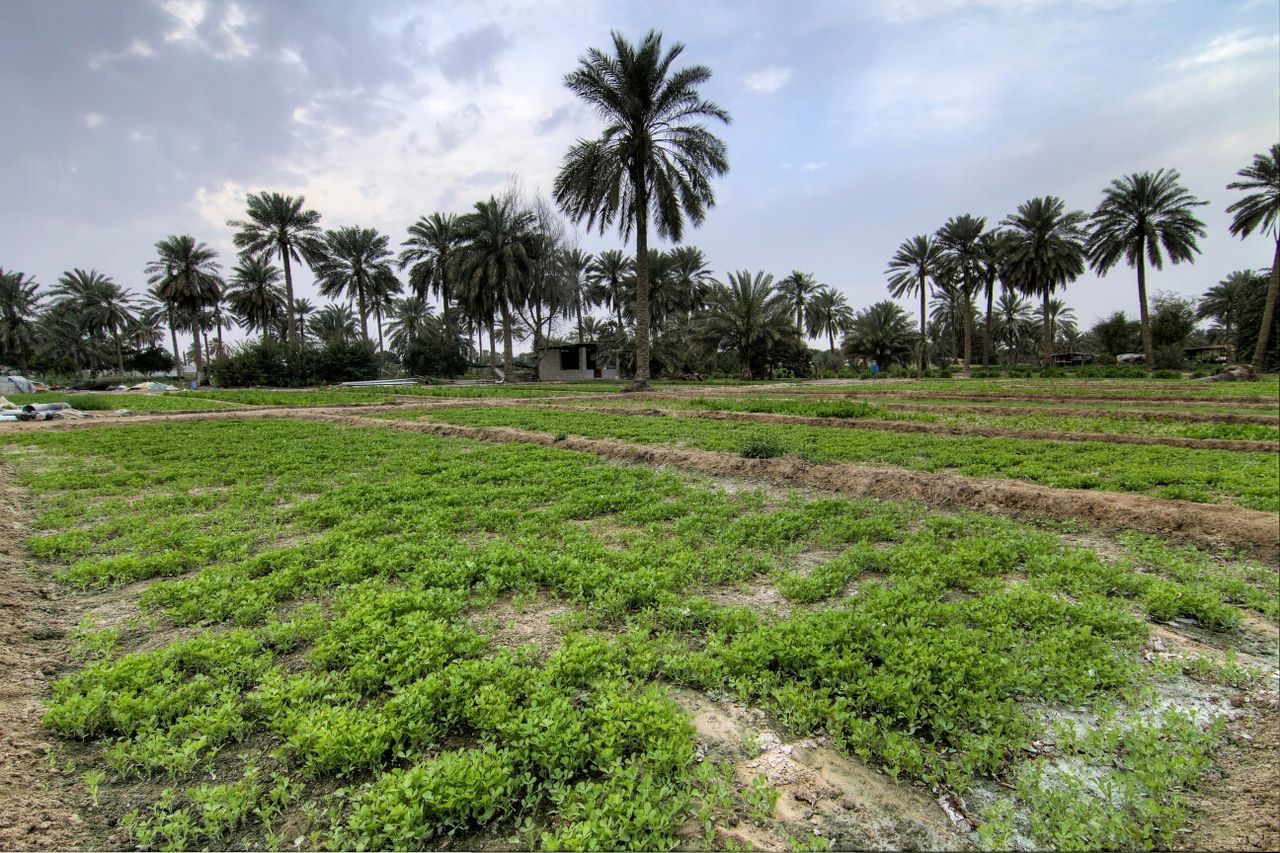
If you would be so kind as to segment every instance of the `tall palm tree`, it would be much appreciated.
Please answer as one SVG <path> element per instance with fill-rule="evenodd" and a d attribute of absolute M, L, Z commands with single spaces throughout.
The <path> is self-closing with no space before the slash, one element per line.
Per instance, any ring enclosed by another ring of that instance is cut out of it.
<path fill-rule="evenodd" d="M 729 274 L 728 284 L 713 283 L 708 294 L 706 311 L 700 316 L 696 336 L 707 348 L 722 352 L 737 351 L 741 377 L 745 379 L 753 378 L 752 362 L 760 357 L 768 346 L 786 334 L 791 324 L 790 304 L 787 297 L 773 286 L 773 276 L 758 271 L 754 276 L 747 270 Z"/>
<path fill-rule="evenodd" d="M 368 327 L 368 316 L 370 305 L 387 279 L 396 280 L 391 264 L 393 256 L 388 237 L 371 228 L 344 227 L 325 231 L 322 242 L 312 245 L 310 252 L 321 295 L 330 298 L 344 297 L 356 300 L 362 333 L 366 342 L 372 343 Z"/>
<path fill-rule="evenodd" d="M 269 336 L 271 331 L 279 326 L 282 319 L 288 315 L 284 291 L 281 285 L 281 271 L 262 256 L 243 256 L 231 273 L 231 285 L 226 294 L 226 300 L 231 311 L 250 332 L 259 331 Z M 295 305 L 295 311 L 299 306 L 300 300 Z"/>
<path fill-rule="evenodd" d="M 711 77 L 711 70 L 700 64 L 672 71 L 672 65 L 684 50 L 680 43 L 663 53 L 660 34 L 651 30 L 637 46 L 630 43 L 618 32 L 612 34 L 614 55 L 592 47 L 580 60 L 578 69 L 565 76 L 565 85 L 578 97 L 592 106 L 607 124 L 598 139 L 578 141 L 569 151 L 554 184 L 554 199 L 566 214 L 592 228 L 598 223 L 601 234 L 616 221 L 625 240 L 636 233 L 636 281 L 634 314 L 636 318 L 636 368 L 632 390 L 649 388 L 649 226 L 652 219 L 659 237 L 680 243 L 686 216 L 694 227 L 700 225 L 715 200 L 710 180 L 728 171 L 726 145 L 701 122 L 713 119 L 727 124 L 731 119 L 725 110 L 700 96 L 697 88 Z"/>
<path fill-rule="evenodd" d="M 1197 307 L 1197 318 L 1202 320 L 1212 318 L 1220 324 L 1222 337 L 1229 345 L 1234 342 L 1232 326 L 1236 312 L 1242 300 L 1255 284 L 1260 274 L 1252 270 L 1233 271 L 1228 276 L 1208 290 L 1200 300 Z"/>
<path fill-rule="evenodd" d="M 1042 297 L 1044 313 L 1049 313 L 1048 302 L 1053 292 L 1078 278 L 1085 270 L 1084 224 L 1088 218 L 1083 211 L 1066 211 L 1064 202 L 1055 196 L 1036 197 L 1020 205 L 1016 213 L 1005 218 L 1001 224 L 1008 232 L 1005 248 L 1006 275 L 1026 294 Z M 1045 367 L 1053 365 L 1053 342 L 1050 323 L 1043 327 L 1043 359 Z"/>
<path fill-rule="evenodd" d="M 980 239 L 986 226 L 986 218 L 964 214 L 948 220 L 935 234 L 942 263 L 950 268 L 953 277 L 959 281 L 961 292 L 966 302 L 971 304 L 980 274 L 979 266 L 981 257 Z M 965 310 L 963 318 L 964 341 L 963 348 L 963 363 L 965 370 L 971 366 L 973 315 L 971 310 Z"/>
<path fill-rule="evenodd" d="M 1280 288 L 1280 144 L 1273 144 L 1267 154 L 1256 155 L 1251 165 L 1239 170 L 1236 174 L 1244 180 L 1228 183 L 1228 188 L 1251 193 L 1228 206 L 1227 211 L 1233 214 L 1230 233 L 1243 239 L 1255 231 L 1270 232 L 1275 241 L 1275 250 L 1264 310 L 1252 361 L 1255 374 L 1262 371 Z"/>
<path fill-rule="evenodd" d="M 623 307 L 625 300 L 625 291 L 624 282 L 631 276 L 634 261 L 620 250 L 610 249 L 598 254 L 587 271 L 593 286 L 593 298 L 596 304 L 603 305 L 613 310 L 619 329 L 623 329 Z"/>
<path fill-rule="evenodd" d="M 990 367 L 993 332 L 993 305 L 995 288 L 1003 270 L 1003 266 L 1006 237 L 1003 232 L 997 230 L 983 233 L 978 242 L 978 268 L 981 286 L 986 299 L 986 306 L 983 339 L 983 367 Z"/>
<path fill-rule="evenodd" d="M 897 304 L 889 300 L 884 300 L 858 312 L 854 318 L 842 346 L 844 353 L 849 357 L 859 356 L 874 360 L 879 367 L 886 368 L 896 361 L 904 363 L 911 358 L 915 344 L 916 333 L 906 312 Z"/>
<path fill-rule="evenodd" d="M 778 289 L 785 294 L 794 306 L 797 327 L 804 335 L 805 329 L 806 303 L 810 297 L 818 292 L 821 287 L 813 275 L 793 270 L 789 275 L 778 282 Z"/>
<path fill-rule="evenodd" d="M 919 235 L 901 243 L 890 262 L 886 272 L 889 276 L 889 291 L 894 298 L 902 298 L 918 292 L 920 301 L 920 368 L 922 372 L 928 369 L 928 360 L 926 326 L 926 296 L 929 280 L 938 277 L 941 261 L 940 246 L 928 235 Z"/>
<path fill-rule="evenodd" d="M 491 319 L 495 312 L 501 314 L 504 340 L 504 376 L 510 377 L 513 367 L 513 309 L 525 300 L 539 254 L 540 240 L 535 230 L 533 213 L 520 207 L 514 195 L 508 194 L 501 200 L 492 197 L 487 201 L 477 202 L 473 211 L 461 217 L 459 223 L 460 251 L 457 263 L 458 281 L 467 293 L 472 304 L 488 309 L 487 316 Z"/>
<path fill-rule="evenodd" d="M 258 255 L 268 258 L 278 256 L 284 272 L 285 292 L 287 309 L 286 342 L 292 342 L 299 323 L 295 315 L 295 301 L 290 261 L 301 261 L 308 244 L 321 238 L 320 215 L 316 210 L 303 209 L 305 197 L 286 196 L 279 193 L 263 191 L 247 197 L 247 220 L 228 220 L 227 226 L 238 229 L 232 241 L 242 254 Z"/>
<path fill-rule="evenodd" d="M 216 252 L 205 244 L 197 241 L 190 235 L 171 235 L 156 243 L 157 258 L 147 263 L 145 270 L 157 298 L 173 309 L 169 315 L 171 328 L 185 327 L 193 332 L 196 364 L 196 382 L 200 382 L 205 372 L 197 318 L 205 308 L 218 302 L 222 294 L 223 286 Z M 178 359 L 175 333 L 175 362 Z"/>
<path fill-rule="evenodd" d="M 29 367 L 29 360 L 33 350 L 36 331 L 36 322 L 41 296 L 38 292 L 38 286 L 34 279 L 20 272 L 5 272 L 0 268 L 0 357 L 17 357 L 20 369 L 26 374 Z"/>
<path fill-rule="evenodd" d="M 409 229 L 409 238 L 402 243 L 403 248 L 398 257 L 399 270 L 409 269 L 408 285 L 413 294 L 424 300 L 428 294 L 439 296 L 443 315 L 447 323 L 452 299 L 452 266 L 459 237 L 457 216 L 435 212 L 428 216 L 421 217 Z"/>
<path fill-rule="evenodd" d="M 590 298 L 589 293 L 590 285 L 588 271 L 594 259 L 590 253 L 583 252 L 580 248 L 574 246 L 561 252 L 559 256 L 559 270 L 565 293 L 569 298 L 567 307 L 576 319 L 577 342 L 583 342 L 583 317 L 584 308 L 589 309 Z"/>
<path fill-rule="evenodd" d="M 384 352 L 383 324 L 383 316 L 394 310 L 395 297 L 403 292 L 403 287 L 395 275 L 388 270 L 374 276 L 370 290 L 370 308 L 375 318 L 378 337 L 378 352 Z"/>
<path fill-rule="evenodd" d="M 153 305 L 143 305 L 137 312 L 126 330 L 125 338 L 129 346 L 137 350 L 141 351 L 160 347 L 163 343 L 164 319 L 163 309 Z"/>
<path fill-rule="evenodd" d="M 117 369 L 120 376 L 124 374 L 122 337 L 131 323 L 135 320 L 133 297 L 109 277 L 94 270 L 87 271 L 76 269 L 63 274 L 50 294 L 59 301 L 71 305 L 79 317 L 83 330 L 92 337 L 102 332 L 109 332 L 115 347 Z"/>
<path fill-rule="evenodd" d="M 1199 251 L 1195 238 L 1205 236 L 1204 224 L 1194 215 L 1194 208 L 1208 203 L 1196 199 L 1180 184 L 1177 170 L 1160 169 L 1155 172 L 1136 173 L 1114 181 L 1104 192 L 1103 199 L 1090 218 L 1091 227 L 1087 247 L 1090 264 L 1101 277 L 1123 257 L 1129 265 L 1136 268 L 1141 326 L 1146 363 L 1149 371 L 1155 368 L 1154 349 L 1146 291 L 1146 262 L 1158 270 L 1163 267 L 1165 252 L 1172 263 L 1192 262 Z"/>
<path fill-rule="evenodd" d="M 834 340 L 837 334 L 844 334 L 853 322 L 854 314 L 843 293 L 827 286 L 822 286 L 810 299 L 806 307 L 806 333 L 811 337 L 828 336 L 829 351 L 835 353 Z"/>

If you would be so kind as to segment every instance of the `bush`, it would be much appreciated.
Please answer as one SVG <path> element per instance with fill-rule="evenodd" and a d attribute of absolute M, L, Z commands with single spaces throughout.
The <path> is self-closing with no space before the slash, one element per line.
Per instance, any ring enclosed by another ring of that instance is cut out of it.
<path fill-rule="evenodd" d="M 276 339 L 264 338 L 239 345 L 229 356 L 219 356 L 209 366 L 211 382 L 218 387 L 302 387 L 319 384 L 372 379 L 378 377 L 378 362 L 372 346 L 365 342 L 332 342 L 318 348 L 307 345 L 291 347 Z"/>
<path fill-rule="evenodd" d="M 782 456 L 785 452 L 785 448 L 776 438 L 766 435 L 756 435 L 749 438 L 741 449 L 740 454 L 743 458 L 766 459 Z"/>

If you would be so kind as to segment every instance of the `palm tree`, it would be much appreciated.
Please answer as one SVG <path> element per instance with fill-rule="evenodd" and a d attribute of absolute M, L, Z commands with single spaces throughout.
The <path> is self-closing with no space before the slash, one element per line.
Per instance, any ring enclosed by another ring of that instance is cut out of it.
<path fill-rule="evenodd" d="M 1057 341 L 1057 332 L 1061 331 L 1065 336 L 1072 337 L 1076 334 L 1076 316 L 1074 310 L 1066 306 L 1062 300 L 1054 298 L 1033 310 L 1032 318 L 1036 326 L 1043 328 L 1047 321 L 1048 327 L 1046 333 L 1050 339 Z"/>
<path fill-rule="evenodd" d="M 316 210 L 304 210 L 305 197 L 286 196 L 279 193 L 263 191 L 247 198 L 247 220 L 228 220 L 227 226 L 238 229 L 232 241 L 242 254 L 259 255 L 267 259 L 276 254 L 283 266 L 287 309 L 286 342 L 292 342 L 298 321 L 295 315 L 295 304 L 291 270 L 291 260 L 301 261 L 308 245 L 321 238 L 320 215 Z"/>
<path fill-rule="evenodd" d="M 624 283 L 631 275 L 634 261 L 619 250 L 606 250 L 597 255 L 587 272 L 593 286 L 593 301 L 597 304 L 603 305 L 613 310 L 619 329 L 623 328 L 623 307 L 625 290 Z"/>
<path fill-rule="evenodd" d="M 611 333 L 611 329 L 612 321 L 602 320 L 592 316 L 588 316 L 583 319 L 582 328 L 583 340 L 590 342 L 598 342 L 599 339 Z"/>
<path fill-rule="evenodd" d="M 902 298 L 918 292 L 920 300 L 920 368 L 922 372 L 928 369 L 928 360 L 926 326 L 926 295 L 929 280 L 938 277 L 941 261 L 940 247 L 927 235 L 919 235 L 902 243 L 889 263 L 886 273 L 890 276 L 889 289 L 893 298 Z"/>
<path fill-rule="evenodd" d="M 695 335 L 708 349 L 721 352 L 736 351 L 739 357 L 740 373 L 743 379 L 753 379 L 752 362 L 760 357 L 770 344 L 786 335 L 791 325 L 790 305 L 787 296 L 774 288 L 772 276 L 759 271 L 753 276 L 748 270 L 730 274 L 727 286 L 718 282 L 711 285 L 708 295 L 706 311 L 700 317 Z"/>
<path fill-rule="evenodd" d="M 821 286 L 809 301 L 806 311 L 806 322 L 805 331 L 811 337 L 820 337 L 824 335 L 828 337 L 830 352 L 835 353 L 834 339 L 836 335 L 845 333 L 853 322 L 854 312 L 848 304 L 845 295 L 831 287 Z"/>
<path fill-rule="evenodd" d="M 27 373 L 36 333 L 36 320 L 41 296 L 37 291 L 38 286 L 34 279 L 20 272 L 5 272 L 0 268 L 0 357 L 17 357 L 20 370 Z"/>
<path fill-rule="evenodd" d="M 859 356 L 873 360 L 880 368 L 887 368 L 895 361 L 905 362 L 912 357 L 916 333 L 906 312 L 897 304 L 889 300 L 884 300 L 858 312 L 841 347 L 848 357 Z"/>
<path fill-rule="evenodd" d="M 594 260 L 591 254 L 584 252 L 576 245 L 559 253 L 559 272 L 565 292 L 569 298 L 567 308 L 576 317 L 577 331 L 577 342 L 583 342 L 583 309 L 590 304 L 588 271 Z"/>
<path fill-rule="evenodd" d="M 1194 216 L 1194 207 L 1208 203 L 1195 199 L 1179 182 L 1180 174 L 1175 170 L 1158 169 L 1155 173 L 1147 172 L 1133 174 L 1114 181 L 1104 192 L 1103 199 L 1090 218 L 1091 227 L 1087 247 L 1090 264 L 1101 277 L 1122 258 L 1137 271 L 1140 319 L 1147 370 L 1154 370 L 1154 350 L 1146 292 L 1146 264 L 1148 260 L 1157 271 L 1163 267 L 1165 252 L 1171 262 L 1192 261 L 1199 251 L 1195 238 L 1205 236 L 1204 225 Z"/>
<path fill-rule="evenodd" d="M 181 325 L 191 330 L 194 338 L 197 384 L 201 381 L 204 368 L 197 318 L 205 308 L 218 302 L 221 297 L 223 286 L 215 251 L 189 235 L 171 235 L 156 243 L 157 258 L 145 265 L 149 284 L 153 286 L 156 297 L 171 308 L 169 316 L 171 327 L 174 331 L 175 361 L 177 361 L 176 328 Z"/>
<path fill-rule="evenodd" d="M 995 331 L 997 338 L 1005 344 L 1007 356 L 1010 356 L 1012 365 L 1017 366 L 1024 339 L 1027 336 L 1032 317 L 1030 303 L 1019 296 L 1016 288 L 1004 287 L 995 307 Z M 1049 311 L 1052 317 L 1052 305 Z"/>
<path fill-rule="evenodd" d="M 699 95 L 697 88 L 711 77 L 711 71 L 701 64 L 673 71 L 671 66 L 684 50 L 679 43 L 663 54 L 660 34 L 651 30 L 636 47 L 617 32 L 612 33 L 614 56 L 593 47 L 581 58 L 578 69 L 565 76 L 565 86 L 594 109 L 607 123 L 599 139 L 578 141 L 569 151 L 554 184 L 555 201 L 567 215 L 592 227 L 598 223 L 601 234 L 616 221 L 625 240 L 636 233 L 636 287 L 635 291 L 636 347 L 634 390 L 645 390 L 649 384 L 649 227 L 651 219 L 659 236 L 677 244 L 682 239 L 685 216 L 696 227 L 704 221 L 706 209 L 715 205 L 711 180 L 729 169 L 725 144 L 700 122 L 707 119 L 730 122 L 728 112 Z"/>
<path fill-rule="evenodd" d="M 243 256 L 231 274 L 231 287 L 226 294 L 226 300 L 231 311 L 250 332 L 260 331 L 267 336 L 287 314 L 285 295 L 281 285 L 281 271 L 262 256 Z M 302 299 L 295 303 L 295 310 L 299 309 Z"/>
<path fill-rule="evenodd" d="M 393 351 L 403 354 L 412 344 L 426 332 L 430 322 L 434 317 L 432 308 L 423 297 L 415 293 L 404 298 L 395 300 L 389 317 L 388 332 L 391 347 Z"/>
<path fill-rule="evenodd" d="M 148 305 L 140 308 L 126 330 L 125 337 L 130 347 L 142 351 L 154 348 L 159 348 L 163 342 L 164 320 L 163 309 L 153 305 Z"/>
<path fill-rule="evenodd" d="M 489 316 L 492 342 L 492 318 L 496 312 L 501 314 L 504 340 L 504 376 L 510 376 L 513 368 L 512 336 L 513 332 L 512 314 L 514 307 L 524 302 L 539 254 L 540 240 L 533 227 L 535 219 L 531 211 L 520 209 L 514 195 L 508 194 L 500 201 L 493 197 L 486 201 L 476 203 L 474 211 L 461 217 L 459 223 L 461 250 L 456 264 L 460 285 L 469 293 L 469 301 Z"/>
<path fill-rule="evenodd" d="M 384 271 L 373 277 L 370 292 L 370 309 L 374 314 L 378 336 L 378 352 L 384 352 L 383 324 L 383 315 L 394 310 L 395 297 L 403 291 L 403 287 L 394 274 L 389 271 Z"/>
<path fill-rule="evenodd" d="M 349 305 L 330 303 L 317 311 L 308 323 L 311 333 L 320 341 L 325 344 L 343 343 L 357 336 L 357 319 Z"/>
<path fill-rule="evenodd" d="M 982 288 L 986 299 L 986 306 L 983 339 L 983 367 L 989 367 L 991 363 L 991 354 L 993 334 L 993 304 L 995 287 L 1002 274 L 1005 246 L 1007 241 L 1004 233 L 997 230 L 983 233 L 978 242 L 979 255 L 978 266 Z"/>
<path fill-rule="evenodd" d="M 1263 368 L 1280 286 L 1280 144 L 1273 144 L 1268 154 L 1255 155 L 1253 163 L 1236 173 L 1244 180 L 1228 183 L 1228 188 L 1251 193 L 1230 205 L 1226 211 L 1234 215 L 1230 228 L 1232 234 L 1243 239 L 1257 230 L 1271 233 L 1275 241 L 1275 250 L 1264 310 L 1252 361 L 1255 373 L 1260 374 Z"/>
<path fill-rule="evenodd" d="M 1235 314 L 1245 294 L 1249 292 L 1259 276 L 1257 272 L 1250 270 L 1233 271 L 1228 276 L 1208 290 L 1197 304 L 1197 319 L 1213 319 L 1220 324 L 1222 337 L 1228 344 L 1233 343 L 1232 328 Z"/>
<path fill-rule="evenodd" d="M 87 272 L 80 269 L 75 269 L 60 276 L 58 284 L 51 290 L 51 295 L 72 307 L 78 317 L 83 330 L 92 337 L 102 332 L 109 332 L 115 345 L 117 370 L 120 375 L 124 373 L 122 336 L 135 318 L 132 296 L 107 276 L 93 270 Z"/>
<path fill-rule="evenodd" d="M 442 315 L 447 322 L 450 316 L 449 311 L 453 296 L 451 276 L 455 250 L 458 244 L 458 219 L 455 215 L 435 212 L 421 218 L 409 228 L 409 238 L 402 243 L 403 248 L 398 257 L 399 270 L 409 269 L 409 286 L 413 294 L 424 300 L 428 294 L 440 296 Z"/>
<path fill-rule="evenodd" d="M 787 296 L 794 306 L 797 327 L 803 334 L 805 330 L 806 302 L 811 296 L 819 291 L 820 286 L 813 275 L 793 270 L 788 276 L 779 281 L 778 286 L 779 290 Z"/>
<path fill-rule="evenodd" d="M 1085 266 L 1084 227 L 1087 217 L 1083 211 L 1066 212 L 1064 202 L 1056 196 L 1036 197 L 1020 205 L 1016 213 L 1004 219 L 1000 224 L 1008 230 L 1005 247 L 1006 274 L 1010 280 L 1018 282 L 1022 292 L 1042 298 L 1044 313 L 1049 313 L 1048 303 L 1052 293 L 1083 274 Z M 1043 360 L 1046 367 L 1053 365 L 1053 347 L 1050 324 L 1043 324 Z"/>
<path fill-rule="evenodd" d="M 713 279 L 702 250 L 694 246 L 677 246 L 666 253 L 666 258 L 671 288 L 674 294 L 680 294 L 668 311 L 677 310 L 686 315 L 704 307 L 707 291 Z"/>
<path fill-rule="evenodd" d="M 356 300 L 363 338 L 371 344 L 367 321 L 370 306 L 382 289 L 389 287 L 386 280 L 396 280 L 391 265 L 393 254 L 389 246 L 389 238 L 376 230 L 357 226 L 325 231 L 322 243 L 312 245 L 310 252 L 321 295 L 330 298 L 344 297 Z"/>
<path fill-rule="evenodd" d="M 965 302 L 971 304 L 975 286 L 980 275 L 979 265 L 981 256 L 980 239 L 986 224 L 986 218 L 965 214 L 948 220 L 935 234 L 942 264 L 949 268 L 954 279 L 958 279 Z M 963 366 L 967 370 L 971 364 L 973 317 L 971 310 L 965 310 L 963 318 L 964 325 Z"/>
<path fill-rule="evenodd" d="M 298 322 L 299 340 L 305 344 L 307 339 L 308 317 L 316 311 L 316 307 L 306 298 L 300 297 L 295 299 L 294 308 L 294 312 Z"/>

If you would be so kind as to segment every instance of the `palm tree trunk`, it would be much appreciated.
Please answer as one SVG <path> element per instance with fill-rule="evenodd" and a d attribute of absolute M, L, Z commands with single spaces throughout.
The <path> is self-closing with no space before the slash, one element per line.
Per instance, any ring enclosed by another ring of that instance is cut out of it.
<path fill-rule="evenodd" d="M 967 371 L 971 365 L 972 318 L 971 285 L 968 271 L 966 269 L 963 285 L 963 297 L 964 301 L 963 308 L 964 315 L 963 319 L 964 339 L 963 368 Z"/>
<path fill-rule="evenodd" d="M 1138 261 L 1137 274 L 1140 314 L 1141 331 L 1147 370 L 1149 373 L 1155 369 L 1153 338 L 1148 311 L 1145 282 L 1145 243 L 1137 248 Z"/>
<path fill-rule="evenodd" d="M 377 331 L 378 333 L 378 350 L 381 355 L 385 352 L 384 347 L 383 329 L 382 325 L 381 308 L 380 306 L 376 306 L 374 310 Z"/>
<path fill-rule="evenodd" d="M 172 309 L 170 308 L 167 312 L 168 325 L 170 326 L 173 350 L 174 366 L 177 379 L 181 385 L 184 377 L 182 367 L 181 357 L 176 336 L 176 329 Z"/>
<path fill-rule="evenodd" d="M 1260 376 L 1265 365 L 1265 359 L 1271 328 L 1275 314 L 1278 292 L 1280 288 L 1280 239 L 1278 239 L 1262 318 L 1252 362 L 1254 373 Z"/>
<path fill-rule="evenodd" d="M 196 376 L 196 380 L 197 388 L 201 383 L 203 371 L 203 356 L 201 346 L 200 332 L 197 328 L 193 333 L 193 343 L 195 350 Z"/>
<path fill-rule="evenodd" d="M 1042 332 L 1043 354 L 1043 365 L 1046 369 L 1052 367 L 1053 341 L 1053 325 L 1050 310 L 1050 291 L 1047 286 L 1043 291 L 1043 315 Z"/>
<path fill-rule="evenodd" d="M 993 303 L 994 281 L 987 287 L 987 300 L 984 331 L 983 350 L 983 367 L 989 367 L 991 363 L 990 359 L 992 339 L 992 315 Z"/>
<path fill-rule="evenodd" d="M 119 332 L 117 327 L 113 324 L 112 331 L 115 344 L 117 359 L 117 366 L 119 375 L 123 378 L 124 370 L 122 348 Z"/>
<path fill-rule="evenodd" d="M 219 353 L 223 352 L 223 326 L 221 313 L 220 310 L 215 315 L 215 320 L 217 325 L 216 336 L 216 340 Z"/>
<path fill-rule="evenodd" d="M 368 328 L 367 319 L 367 312 L 364 289 L 358 285 L 356 289 L 357 296 L 358 308 L 360 315 L 362 332 L 365 342 L 372 343 Z"/>
<path fill-rule="evenodd" d="M 928 367 L 926 320 L 926 283 L 925 278 L 922 274 L 919 281 L 920 291 L 920 368 L 922 376 L 927 371 Z"/>
<path fill-rule="evenodd" d="M 277 246 L 282 262 L 285 282 L 287 309 L 286 314 L 287 318 L 285 326 L 285 343 L 293 343 L 295 336 L 295 312 L 294 293 L 292 284 L 290 254 L 288 242 L 279 240 Z"/>
<path fill-rule="evenodd" d="M 612 280 L 612 299 L 619 331 L 621 332 L 624 328 L 623 324 L 621 300 L 620 295 L 620 282 L 616 280 Z"/>
<path fill-rule="evenodd" d="M 503 298 L 501 306 L 502 320 L 504 335 L 504 347 L 503 360 L 504 374 L 509 382 L 512 375 L 513 362 L 512 341 L 512 330 L 510 304 Z"/>
<path fill-rule="evenodd" d="M 834 341 L 834 334 L 832 326 L 828 326 L 827 330 L 829 341 L 830 352 L 833 353 L 835 352 Z"/>
<path fill-rule="evenodd" d="M 635 265 L 636 274 L 635 313 L 635 329 L 636 361 L 634 379 L 628 389 L 634 391 L 648 391 L 650 376 L 650 351 L 649 330 L 650 326 L 648 248 L 648 208 L 643 173 L 633 174 L 633 184 L 636 194 L 636 241 L 637 251 Z"/>
<path fill-rule="evenodd" d="M 490 361 L 491 367 L 496 371 L 497 365 L 495 323 L 491 316 L 488 323 L 490 346 Z"/>

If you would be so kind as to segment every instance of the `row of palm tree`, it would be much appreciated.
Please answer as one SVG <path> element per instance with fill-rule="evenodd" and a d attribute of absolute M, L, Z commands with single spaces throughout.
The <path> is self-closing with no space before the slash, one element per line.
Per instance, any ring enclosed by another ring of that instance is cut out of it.
<path fill-rule="evenodd" d="M 888 290 L 894 298 L 920 297 L 919 363 L 922 370 L 928 366 L 927 293 L 967 304 L 982 296 L 986 304 L 982 364 L 990 365 L 996 285 L 1000 284 L 1006 293 L 1021 293 L 1042 299 L 1042 313 L 1048 316 L 1051 296 L 1084 273 L 1087 265 L 1102 277 L 1123 260 L 1136 271 L 1143 348 L 1148 369 L 1155 369 L 1155 355 L 1148 307 L 1147 266 L 1160 270 L 1166 263 L 1193 263 L 1206 229 L 1194 209 L 1205 204 L 1183 187 L 1176 169 L 1131 174 L 1111 183 L 1093 214 L 1067 210 L 1063 200 L 1053 196 L 1032 198 L 988 231 L 986 218 L 967 214 L 952 217 L 931 235 L 918 235 L 902 243 L 887 264 Z M 1262 329 L 1253 358 L 1255 369 L 1261 371 L 1280 273 L 1280 144 L 1237 173 L 1242 179 L 1227 186 L 1251 193 L 1227 208 L 1232 215 L 1231 234 L 1244 238 L 1256 230 L 1269 231 L 1276 239 L 1276 253 Z M 973 313 L 963 310 L 963 363 L 967 369 L 972 361 Z M 1043 323 L 1042 358 L 1047 365 L 1053 359 L 1053 322 Z"/>

